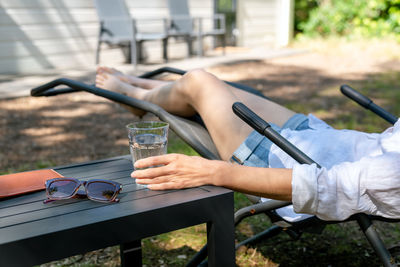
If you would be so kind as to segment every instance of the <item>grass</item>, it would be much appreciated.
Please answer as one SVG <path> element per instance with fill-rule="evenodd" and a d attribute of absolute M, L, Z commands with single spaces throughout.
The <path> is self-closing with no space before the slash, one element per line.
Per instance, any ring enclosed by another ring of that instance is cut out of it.
<path fill-rule="evenodd" d="M 340 129 L 352 129 L 369 132 L 380 132 L 388 127 L 388 123 L 381 118 L 371 112 L 366 110 L 354 102 L 341 95 L 338 91 L 338 86 L 334 85 L 318 92 L 312 97 L 314 101 L 308 101 L 307 103 L 296 101 L 288 101 L 286 106 L 301 113 L 312 113 L 319 117 L 326 118 L 325 120 L 334 127 Z M 400 79 L 400 72 L 388 72 L 386 73 L 381 73 L 370 76 L 368 80 L 364 81 L 357 81 L 352 83 L 351 86 L 374 101 L 374 103 L 384 107 L 393 114 L 400 114 L 400 105 L 398 105 L 400 98 L 400 89 L 398 82 Z M 329 102 L 328 106 L 321 104 L 321 99 L 329 98 Z M 328 115 L 328 113 L 334 113 L 334 116 Z M 337 92 L 334 96 L 331 92 Z"/>
<path fill-rule="evenodd" d="M 22 164 L 20 165 L 16 168 L 11 168 L 4 170 L 0 171 L 0 175 L 14 173 L 26 171 L 34 169 L 38 169 L 47 168 L 57 165 L 54 162 L 50 161 L 37 161 L 33 166 L 30 164 Z"/>
<path fill-rule="evenodd" d="M 355 222 L 327 225 L 321 234 L 304 232 L 299 240 L 294 240 L 284 233 L 272 239 L 261 242 L 253 246 L 241 247 L 236 254 L 236 262 L 238 266 L 372 266 L 379 266 L 381 264 Z M 322 118 L 336 128 L 343 128 L 359 130 L 369 132 L 379 132 L 388 127 L 387 123 L 375 115 L 342 96 L 337 89 L 339 84 L 326 86 L 314 92 L 308 98 L 289 100 L 284 103 L 287 107 L 302 113 L 312 113 Z M 160 235 L 142 240 L 143 248 L 143 262 L 145 266 L 184 266 L 191 256 L 206 243 L 206 228 L 204 224 Z M 353 81 L 349 84 L 371 98 L 376 103 L 385 107 L 394 114 L 400 114 L 400 71 L 385 71 L 368 74 L 365 79 Z M 118 247 L 112 247 L 106 249 L 77 256 L 45 265 L 47 266 L 120 266 Z M 250 236 L 271 226 L 271 222 L 264 215 L 258 215 L 244 220 L 236 229 L 236 240 L 240 242 Z M 343 56 L 352 44 L 348 42 L 343 47 L 343 40 L 335 40 L 328 42 L 317 40 L 307 41 L 308 48 L 324 53 L 332 53 L 339 44 L 343 48 L 337 52 Z M 397 224 L 375 223 L 377 229 L 387 246 L 397 245 L 400 239 L 400 232 Z M 175 135 L 170 134 L 168 153 L 181 153 L 189 155 L 198 154 Z M 384 49 L 376 50 L 373 43 L 362 43 L 361 46 L 366 49 L 374 50 L 375 56 L 380 56 L 385 52 L 389 59 L 398 60 L 400 55 L 392 51 L 398 51 L 398 44 L 386 43 Z M 235 192 L 235 210 L 250 204 L 245 195 Z M 51 162 L 43 162 L 44 166 L 51 166 Z M 305 46 L 300 41 L 297 46 Z"/>
<path fill-rule="evenodd" d="M 331 266 L 380 266 L 379 261 L 355 223 L 329 225 L 325 228 L 322 234 L 304 233 L 300 240 L 292 240 L 288 235 L 282 234 L 270 240 L 259 243 L 254 246 L 242 247 L 236 252 L 236 262 L 238 266 Z M 151 267 L 156 266 L 184 266 L 187 262 L 206 242 L 206 224 L 199 225 L 148 238 L 142 240 L 143 252 L 143 266 Z M 51 263 L 45 266 L 65 266 L 84 267 L 107 266 L 113 267 L 120 265 L 118 246 L 116 246 Z M 241 241 L 262 230 L 272 225 L 264 214 L 245 219 L 236 229 L 236 241 Z M 377 227 L 387 244 L 391 245 L 400 240 L 400 233 L 393 224 L 378 223 Z M 191 156 L 197 154 L 177 137 L 172 135 L 169 141 L 172 148 L 171 152 L 177 152 L 188 151 Z M 235 210 L 251 204 L 244 194 L 235 193 Z M 344 123 L 351 119 L 344 117 Z"/>
<path fill-rule="evenodd" d="M 384 58 L 390 60 L 400 60 L 400 55 L 398 52 L 399 42 L 393 38 L 389 37 L 385 38 L 354 38 L 350 39 L 345 37 L 334 36 L 328 37 L 310 37 L 299 35 L 293 43 L 292 46 L 296 48 L 303 48 L 324 54 L 334 53 L 340 57 L 349 55 L 349 52 L 354 54 L 354 47 L 357 47 L 357 49 L 367 51 L 370 56 L 377 58 Z"/>
<path fill-rule="evenodd" d="M 379 261 L 355 222 L 327 225 L 322 234 L 304 233 L 300 239 L 293 241 L 288 235 L 282 234 L 270 240 L 262 242 L 252 247 L 241 247 L 236 254 L 236 262 L 238 266 L 363 266 L 381 266 Z M 354 129 L 369 132 L 379 132 L 388 127 L 387 122 L 337 93 L 337 84 L 317 92 L 313 97 L 314 101 L 310 101 L 306 103 L 297 101 L 287 102 L 286 106 L 302 113 L 312 113 L 322 117 L 327 117 L 327 121 L 336 128 L 343 128 Z M 188 256 L 198 248 L 200 244 L 204 243 L 205 228 L 204 230 L 193 235 L 194 230 L 190 228 L 177 231 L 152 238 L 151 241 L 145 240 L 143 250 L 144 258 L 163 259 L 162 265 L 158 261 L 149 262 L 147 266 L 184 266 L 184 262 L 177 261 L 177 255 L 184 255 Z M 388 72 L 371 75 L 368 80 L 354 82 L 350 85 L 369 97 L 376 103 L 383 106 L 394 114 L 400 114 L 400 89 L 398 85 L 400 78 L 400 72 Z M 241 241 L 255 233 L 265 229 L 271 225 L 267 217 L 259 215 L 246 219 L 236 228 L 236 240 Z M 376 223 L 376 227 L 383 237 L 384 241 L 389 247 L 397 244 L 400 239 L 400 233 L 396 224 Z M 251 203 L 243 194 L 235 193 L 235 210 Z M 185 145 L 177 140 L 170 146 L 181 151 L 186 151 Z M 329 98 L 328 107 L 322 103 L 324 98 Z M 327 116 L 327 113 L 334 113 L 334 116 Z M 177 244 L 182 244 L 177 248 Z"/>

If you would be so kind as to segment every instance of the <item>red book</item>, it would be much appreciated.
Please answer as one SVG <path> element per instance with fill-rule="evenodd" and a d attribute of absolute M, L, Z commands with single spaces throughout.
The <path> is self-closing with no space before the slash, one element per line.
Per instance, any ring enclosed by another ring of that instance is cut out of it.
<path fill-rule="evenodd" d="M 12 174 L 0 175 L 0 198 L 8 197 L 22 194 L 41 190 L 45 190 L 45 181 L 49 179 L 63 177 L 62 175 L 51 169 L 40 170 L 30 171 Z"/>

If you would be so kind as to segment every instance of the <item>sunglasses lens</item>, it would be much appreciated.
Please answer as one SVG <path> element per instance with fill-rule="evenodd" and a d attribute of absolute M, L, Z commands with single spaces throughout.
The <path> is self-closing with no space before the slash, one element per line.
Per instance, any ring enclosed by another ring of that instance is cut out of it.
<path fill-rule="evenodd" d="M 59 180 L 53 182 L 48 186 L 47 190 L 50 197 L 57 198 L 66 198 L 71 196 L 74 192 L 77 185 L 77 181 L 65 180 Z"/>
<path fill-rule="evenodd" d="M 96 182 L 91 182 L 86 185 L 87 194 L 91 199 L 103 201 L 110 201 L 114 195 L 116 190 L 116 186 L 113 184 L 106 182 L 98 181 L 94 181 Z"/>

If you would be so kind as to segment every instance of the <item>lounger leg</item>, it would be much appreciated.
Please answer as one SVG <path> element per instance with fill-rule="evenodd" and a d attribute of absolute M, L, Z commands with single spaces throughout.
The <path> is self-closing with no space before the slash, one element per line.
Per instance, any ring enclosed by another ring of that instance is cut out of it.
<path fill-rule="evenodd" d="M 188 263 L 185 267 L 195 267 L 199 266 L 202 262 L 204 260 L 207 258 L 208 248 L 207 243 L 201 250 L 194 255 L 194 256 Z M 206 261 L 203 263 L 207 263 L 206 265 L 208 266 L 208 262 Z"/>
<path fill-rule="evenodd" d="M 283 229 L 284 228 L 274 225 L 269 228 L 257 234 L 256 234 L 249 238 L 237 244 L 235 248 L 237 249 L 242 246 L 246 246 L 245 245 L 257 243 L 258 241 L 268 239 L 273 237 L 281 233 Z"/>
<path fill-rule="evenodd" d="M 131 63 L 135 68 L 137 64 L 138 63 L 138 49 L 136 40 L 132 40 L 131 43 L 130 47 L 131 49 L 130 53 L 131 55 Z M 140 50 L 140 45 L 139 43 L 139 50 Z M 140 51 L 139 52 L 140 53 L 142 52 Z"/>
<path fill-rule="evenodd" d="M 223 35 L 222 36 L 222 47 L 223 55 L 227 54 L 226 53 L 226 38 L 225 34 Z"/>
<path fill-rule="evenodd" d="M 99 63 L 99 57 L 101 46 L 101 42 L 99 39 L 97 46 L 96 53 L 96 57 L 95 62 L 97 66 Z"/>
<path fill-rule="evenodd" d="M 141 240 L 137 240 L 139 241 L 135 241 L 123 244 L 120 245 L 120 250 L 121 266 L 124 267 L 136 267 L 142 266 L 142 257 Z"/>
<path fill-rule="evenodd" d="M 193 40 L 191 36 L 189 36 L 189 35 L 185 37 L 187 43 L 188 51 L 188 56 L 187 56 L 188 58 L 193 55 L 193 53 L 192 40 Z"/>
<path fill-rule="evenodd" d="M 168 38 L 166 38 L 162 40 L 163 44 L 163 58 L 165 62 L 168 62 L 168 49 L 167 51 L 168 45 Z"/>
<path fill-rule="evenodd" d="M 197 55 L 198 57 L 202 57 L 203 55 L 203 45 L 202 43 L 203 41 L 201 36 L 200 36 L 196 39 L 198 39 L 197 42 L 198 40 L 197 46 L 198 44 L 198 50 Z"/>
<path fill-rule="evenodd" d="M 203 43 L 202 36 L 203 38 L 202 29 L 202 21 L 200 18 L 199 23 L 198 27 L 199 27 L 197 39 L 198 43 L 198 52 L 197 56 L 200 57 L 204 56 L 203 55 Z"/>
<path fill-rule="evenodd" d="M 361 229 L 364 233 L 366 237 L 376 253 L 377 253 L 381 261 L 385 267 L 390 266 L 397 266 L 394 262 L 394 261 L 382 240 L 380 238 L 378 234 L 375 230 L 370 219 L 364 214 L 358 214 L 356 218 L 359 225 Z"/>
<path fill-rule="evenodd" d="M 99 56 L 102 42 L 101 39 L 103 32 L 105 31 L 103 26 L 103 22 L 101 22 L 100 26 L 100 30 L 99 30 L 97 46 L 96 51 L 96 57 L 95 62 L 97 66 L 99 63 Z"/>

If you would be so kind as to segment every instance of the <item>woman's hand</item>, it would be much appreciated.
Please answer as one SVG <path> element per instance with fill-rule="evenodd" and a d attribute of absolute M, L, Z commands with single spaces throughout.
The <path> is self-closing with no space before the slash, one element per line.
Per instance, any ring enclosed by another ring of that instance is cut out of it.
<path fill-rule="evenodd" d="M 139 160 L 134 164 L 135 168 L 148 168 L 143 170 L 136 170 L 130 175 L 136 179 L 136 183 L 148 185 L 148 188 L 154 190 L 178 189 L 194 187 L 208 184 L 217 185 L 216 180 L 221 175 L 222 167 L 228 163 L 220 161 L 214 161 L 195 156 L 188 156 L 180 154 L 169 154 L 159 156 L 151 157 Z M 153 166 L 160 166 L 158 167 L 151 167 Z"/>
<path fill-rule="evenodd" d="M 136 183 L 148 185 L 148 188 L 154 190 L 179 189 L 207 185 L 223 186 L 239 192 L 247 193 L 275 199 L 289 201 L 291 200 L 292 188 L 291 184 L 292 178 L 292 169 L 261 168 L 244 166 L 216 160 L 208 160 L 200 157 L 177 154 L 168 154 L 166 155 L 151 157 L 139 160 L 135 164 L 135 168 L 148 168 L 143 170 L 136 170 L 130 175 L 136 179 Z"/>

